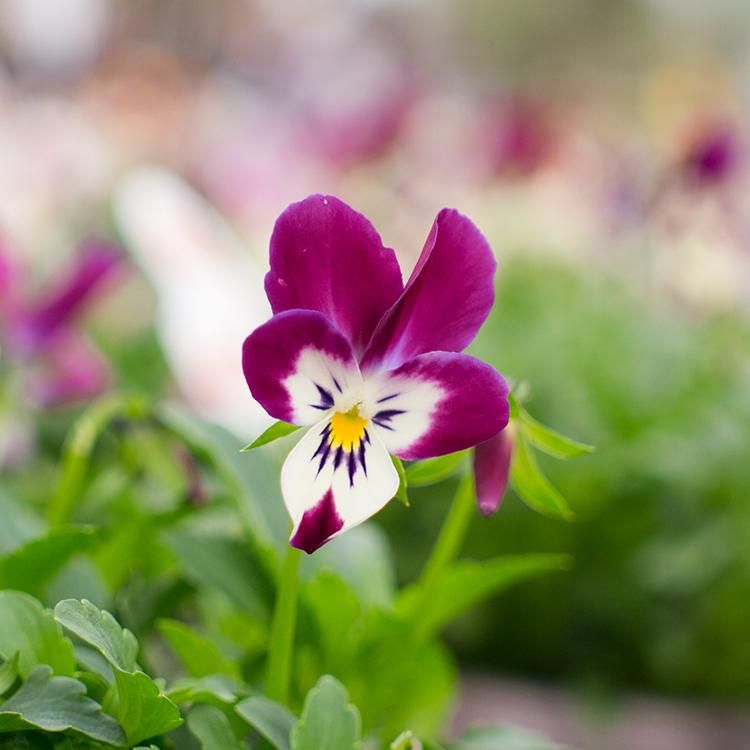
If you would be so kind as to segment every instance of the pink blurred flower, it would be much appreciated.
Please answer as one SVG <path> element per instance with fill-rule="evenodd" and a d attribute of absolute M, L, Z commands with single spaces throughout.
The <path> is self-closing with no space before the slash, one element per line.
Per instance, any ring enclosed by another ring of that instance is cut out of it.
<path fill-rule="evenodd" d="M 92 397 L 106 388 L 110 380 L 109 368 L 101 356 L 75 327 L 75 319 L 120 266 L 122 256 L 118 250 L 108 243 L 95 241 L 83 245 L 70 268 L 35 300 L 28 301 L 20 295 L 23 275 L 7 253 L 0 246 L 0 337 L 8 359 L 24 368 L 26 395 L 39 405 L 49 407 Z"/>
<path fill-rule="evenodd" d="M 736 174 L 741 160 L 741 148 L 735 129 L 725 124 L 720 123 L 703 127 L 693 137 L 683 159 L 682 166 L 684 177 L 697 186 L 704 187 L 715 186 L 725 182 Z"/>
<path fill-rule="evenodd" d="M 485 141 L 490 167 L 493 173 L 504 176 L 529 176 L 545 166 L 554 155 L 557 147 L 557 134 L 551 113 L 539 104 L 525 97 L 515 96 L 492 104 L 483 128 Z"/>

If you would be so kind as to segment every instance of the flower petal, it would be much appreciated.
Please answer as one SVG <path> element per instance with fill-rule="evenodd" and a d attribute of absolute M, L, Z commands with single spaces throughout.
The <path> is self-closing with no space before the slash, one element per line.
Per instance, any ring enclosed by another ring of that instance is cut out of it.
<path fill-rule="evenodd" d="M 281 472 L 282 493 L 294 526 L 290 544 L 311 553 L 335 536 L 361 523 L 379 511 L 395 494 L 399 485 L 398 474 L 386 449 L 378 437 L 371 434 L 352 452 L 340 451 L 340 457 L 329 456 L 327 460 L 323 453 L 326 448 L 328 419 L 324 419 L 311 428 L 287 457 Z"/>
<path fill-rule="evenodd" d="M 480 512 L 487 517 L 494 514 L 499 508 L 508 484 L 513 448 L 513 438 L 511 432 L 511 427 L 507 427 L 492 438 L 476 446 L 474 450 L 473 463 L 477 501 Z"/>
<path fill-rule="evenodd" d="M 418 355 L 432 351 L 462 351 L 474 338 L 490 311 L 494 300 L 494 275 L 496 264 L 491 248 L 479 230 L 469 219 L 452 209 L 443 209 L 436 218 L 420 257 L 400 299 L 383 318 L 362 361 L 363 372 L 378 367 L 393 368 Z"/>
<path fill-rule="evenodd" d="M 19 339 L 15 342 L 25 349 L 36 351 L 49 345 L 50 340 L 60 332 L 69 323 L 72 318 L 120 265 L 122 258 L 121 252 L 112 245 L 98 241 L 83 245 L 71 269 L 57 284 L 46 293 L 38 305 L 27 312 L 20 330 L 16 334 Z"/>
<path fill-rule="evenodd" d="M 469 355 L 443 352 L 431 352 L 410 360 L 397 369 L 368 379 L 368 411 L 372 414 L 373 432 L 380 436 L 390 453 L 407 460 L 425 459 L 465 449 L 489 439 L 506 426 L 509 417 L 508 388 L 501 375 L 491 366 Z"/>
<path fill-rule="evenodd" d="M 51 408 L 88 400 L 102 393 L 111 385 L 112 375 L 109 365 L 99 352 L 84 338 L 74 333 L 66 334 L 56 336 L 42 357 L 41 368 L 27 376 L 26 387 L 29 398 L 40 406 Z"/>
<path fill-rule="evenodd" d="M 296 308 L 319 311 L 348 338 L 357 357 L 361 356 L 383 314 L 397 299 L 403 288 L 399 266 L 393 250 L 384 246 L 376 230 L 366 218 L 333 196 L 314 195 L 291 205 L 277 220 L 270 242 L 270 271 L 266 277 L 265 288 L 274 313 Z"/>
<path fill-rule="evenodd" d="M 348 341 L 331 324 L 321 313 L 307 310 L 291 310 L 276 315 L 249 335 L 243 344 L 243 369 L 247 383 L 253 396 L 272 417 L 296 424 L 311 424 L 320 419 L 322 413 L 333 407 L 336 396 L 357 385 L 361 378 Z"/>

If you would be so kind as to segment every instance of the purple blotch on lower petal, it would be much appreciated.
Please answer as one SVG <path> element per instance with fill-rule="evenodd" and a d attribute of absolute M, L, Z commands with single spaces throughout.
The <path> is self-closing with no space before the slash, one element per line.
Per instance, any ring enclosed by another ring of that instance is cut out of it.
<path fill-rule="evenodd" d="M 311 554 L 318 549 L 343 527 L 343 522 L 336 509 L 332 490 L 330 488 L 315 506 L 305 512 L 294 534 L 290 540 L 290 545 Z"/>

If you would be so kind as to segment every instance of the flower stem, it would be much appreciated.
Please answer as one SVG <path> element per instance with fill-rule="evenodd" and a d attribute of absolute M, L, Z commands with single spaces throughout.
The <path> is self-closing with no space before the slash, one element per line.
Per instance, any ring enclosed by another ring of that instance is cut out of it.
<path fill-rule="evenodd" d="M 297 610 L 298 576 L 301 553 L 299 549 L 289 546 L 283 561 L 272 621 L 266 684 L 266 696 L 283 704 L 287 704 L 290 683 Z"/>
<path fill-rule="evenodd" d="M 473 475 L 471 471 L 467 471 L 461 479 L 444 522 L 421 577 L 421 581 L 423 586 L 436 580 L 445 568 L 457 555 L 462 545 L 475 509 Z"/>
<path fill-rule="evenodd" d="M 471 470 L 467 470 L 461 479 L 442 527 L 421 575 L 419 585 L 420 592 L 414 605 L 413 616 L 418 623 L 419 616 L 430 599 L 434 588 L 444 570 L 455 558 L 459 553 L 475 510 L 474 478 Z M 418 624 L 415 635 L 422 635 L 421 628 Z"/>

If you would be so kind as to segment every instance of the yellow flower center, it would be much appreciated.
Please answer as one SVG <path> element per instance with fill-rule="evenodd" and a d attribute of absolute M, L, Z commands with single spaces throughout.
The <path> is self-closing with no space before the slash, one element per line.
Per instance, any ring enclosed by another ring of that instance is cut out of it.
<path fill-rule="evenodd" d="M 345 451 L 350 452 L 359 448 L 360 443 L 364 436 L 367 424 L 367 420 L 360 416 L 358 404 L 351 408 L 348 412 L 335 412 L 331 418 L 329 442 L 332 448 L 342 447 Z"/>

